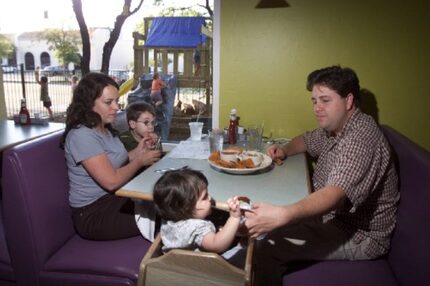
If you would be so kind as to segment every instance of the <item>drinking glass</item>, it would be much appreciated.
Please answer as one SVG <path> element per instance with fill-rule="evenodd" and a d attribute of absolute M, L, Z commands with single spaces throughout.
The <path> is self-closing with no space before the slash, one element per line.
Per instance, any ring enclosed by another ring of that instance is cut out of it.
<path fill-rule="evenodd" d="M 247 149 L 250 150 L 254 150 L 261 151 L 262 147 L 263 127 L 262 125 L 252 125 L 247 127 Z"/>
<path fill-rule="evenodd" d="M 214 129 L 210 131 L 209 132 L 209 141 L 210 153 L 212 153 L 223 150 L 224 137 L 224 133 L 222 129 Z"/>
<path fill-rule="evenodd" d="M 189 122 L 190 132 L 190 137 L 192 141 L 200 141 L 202 136 L 203 122 Z"/>

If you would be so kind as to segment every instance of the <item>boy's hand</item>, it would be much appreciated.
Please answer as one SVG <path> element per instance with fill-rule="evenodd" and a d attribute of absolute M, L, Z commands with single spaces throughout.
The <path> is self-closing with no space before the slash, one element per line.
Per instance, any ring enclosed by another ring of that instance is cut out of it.
<path fill-rule="evenodd" d="M 162 153 L 158 150 L 150 150 L 150 149 L 146 147 L 146 142 L 143 138 L 139 143 L 137 147 L 133 150 L 129 152 L 129 157 L 130 161 L 139 160 L 141 166 L 146 166 L 151 165 L 160 159 Z"/>
<path fill-rule="evenodd" d="M 158 146 L 160 142 L 159 139 L 160 139 L 156 133 L 152 132 L 145 134 L 145 137 L 141 140 L 145 141 L 145 145 L 146 149 L 151 150 L 159 149 L 159 146 Z"/>

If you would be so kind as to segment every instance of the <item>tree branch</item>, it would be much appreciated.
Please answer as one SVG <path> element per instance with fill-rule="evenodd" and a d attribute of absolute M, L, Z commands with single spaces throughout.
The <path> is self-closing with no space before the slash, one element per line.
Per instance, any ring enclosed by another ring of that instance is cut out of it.
<path fill-rule="evenodd" d="M 89 73 L 90 69 L 89 65 L 91 56 L 90 42 L 88 30 L 83 14 L 82 9 L 82 4 L 81 0 L 72 0 L 73 8 L 78 24 L 80 29 L 80 33 L 82 42 L 82 52 L 81 67 L 82 75 Z"/>

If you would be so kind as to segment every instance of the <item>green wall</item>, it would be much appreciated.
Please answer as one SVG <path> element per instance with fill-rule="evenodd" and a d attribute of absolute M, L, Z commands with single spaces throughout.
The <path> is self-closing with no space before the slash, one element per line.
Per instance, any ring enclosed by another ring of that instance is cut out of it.
<path fill-rule="evenodd" d="M 429 74 L 430 62 L 430 3 L 424 0 L 400 1 L 364 0 L 356 1 L 334 0 L 287 0 L 291 7 L 275 9 L 253 9 L 259 0 L 221 0 L 220 77 L 220 126 L 227 126 L 229 109 L 233 107 L 238 109 L 242 125 L 264 122 L 266 136 L 272 133 L 274 137 L 291 137 L 303 132 L 317 127 L 312 111 L 310 92 L 306 91 L 305 84 L 308 73 L 319 68 L 336 64 L 353 68 L 359 76 L 361 86 L 373 94 L 377 102 L 379 122 L 393 127 L 426 149 L 430 150 L 429 116 L 430 112 Z"/>

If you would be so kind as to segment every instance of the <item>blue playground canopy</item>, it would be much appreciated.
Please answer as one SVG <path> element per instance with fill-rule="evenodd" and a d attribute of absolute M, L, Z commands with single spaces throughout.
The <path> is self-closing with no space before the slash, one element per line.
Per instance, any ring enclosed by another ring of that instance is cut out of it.
<path fill-rule="evenodd" d="M 206 41 L 206 36 L 201 33 L 201 26 L 205 24 L 205 17 L 158 17 L 153 19 L 151 27 L 146 41 L 145 46 L 151 48 L 167 47 L 184 48 L 195 48 Z"/>

